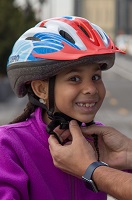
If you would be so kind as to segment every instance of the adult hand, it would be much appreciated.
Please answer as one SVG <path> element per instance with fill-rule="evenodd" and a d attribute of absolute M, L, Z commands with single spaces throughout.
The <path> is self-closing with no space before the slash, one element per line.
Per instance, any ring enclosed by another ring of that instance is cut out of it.
<path fill-rule="evenodd" d="M 105 162 L 109 164 L 109 166 L 120 169 L 128 169 L 132 168 L 132 163 L 131 159 L 132 153 L 132 140 L 127 137 L 115 129 L 111 127 L 100 126 L 92 125 L 92 126 L 81 128 L 82 131 L 86 138 L 88 135 L 97 134 L 99 138 L 99 146 L 100 156 L 100 160 Z"/>
<path fill-rule="evenodd" d="M 82 134 L 82 132 L 80 128 L 75 120 L 72 120 L 69 125 L 69 129 L 71 133 L 72 137 L 72 140 L 69 142 L 64 144 L 63 146 L 59 144 L 54 135 L 51 135 L 49 138 L 49 147 L 53 160 L 55 166 L 61 169 L 61 170 L 76 176 L 79 177 L 81 177 L 85 172 L 87 168 L 92 162 L 96 161 L 96 157 L 95 152 L 90 144 L 85 138 Z M 63 132 L 63 138 L 65 134 Z M 67 131 L 66 134 L 67 136 Z"/>

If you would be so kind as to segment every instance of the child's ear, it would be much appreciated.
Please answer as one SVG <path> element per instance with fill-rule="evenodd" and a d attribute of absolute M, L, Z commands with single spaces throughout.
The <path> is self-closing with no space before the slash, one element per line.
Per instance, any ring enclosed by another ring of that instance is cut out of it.
<path fill-rule="evenodd" d="M 31 82 L 31 85 L 32 89 L 36 96 L 37 96 L 41 99 L 47 100 L 48 98 L 48 81 L 36 80 L 35 80 Z"/>

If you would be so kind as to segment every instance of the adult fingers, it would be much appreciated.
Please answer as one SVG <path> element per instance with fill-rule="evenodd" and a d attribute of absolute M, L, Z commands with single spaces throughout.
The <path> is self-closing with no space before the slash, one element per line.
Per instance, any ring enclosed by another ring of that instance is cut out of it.
<path fill-rule="evenodd" d="M 98 135 L 102 135 L 102 136 L 107 134 L 111 132 L 111 128 L 109 127 L 94 125 L 87 127 L 82 127 L 81 130 L 84 136 L 93 135 L 94 134 Z"/>
<path fill-rule="evenodd" d="M 69 130 L 70 129 L 63 130 L 65 129 L 60 129 L 60 126 L 57 126 L 54 130 L 54 131 L 60 139 L 62 142 L 66 140 L 68 138 L 70 138 L 71 134 Z"/>
<path fill-rule="evenodd" d="M 57 147 L 55 146 L 61 146 L 61 143 L 60 145 L 57 139 L 56 139 L 54 135 L 50 135 L 48 139 L 49 147 L 50 148 L 54 149 L 55 148 Z"/>
<path fill-rule="evenodd" d="M 79 137 L 83 137 L 82 132 L 79 126 L 75 120 L 71 120 L 69 124 L 69 127 L 73 140 L 77 140 L 81 138 Z"/>

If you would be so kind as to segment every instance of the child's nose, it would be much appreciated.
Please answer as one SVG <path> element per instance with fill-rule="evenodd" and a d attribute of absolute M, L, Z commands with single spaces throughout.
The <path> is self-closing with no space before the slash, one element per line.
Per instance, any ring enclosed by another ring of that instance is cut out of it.
<path fill-rule="evenodd" d="M 85 84 L 82 90 L 82 93 L 85 94 L 89 94 L 93 95 L 98 93 L 98 91 L 94 83 L 90 82 L 90 83 Z"/>

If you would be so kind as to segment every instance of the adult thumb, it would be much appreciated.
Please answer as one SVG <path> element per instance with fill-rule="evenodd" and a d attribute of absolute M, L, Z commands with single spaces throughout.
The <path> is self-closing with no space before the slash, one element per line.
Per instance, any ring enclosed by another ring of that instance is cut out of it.
<path fill-rule="evenodd" d="M 71 120 L 69 126 L 69 127 L 73 140 L 76 138 L 77 139 L 78 137 L 78 139 L 83 136 L 82 133 L 82 132 L 78 124 L 75 120 Z"/>

